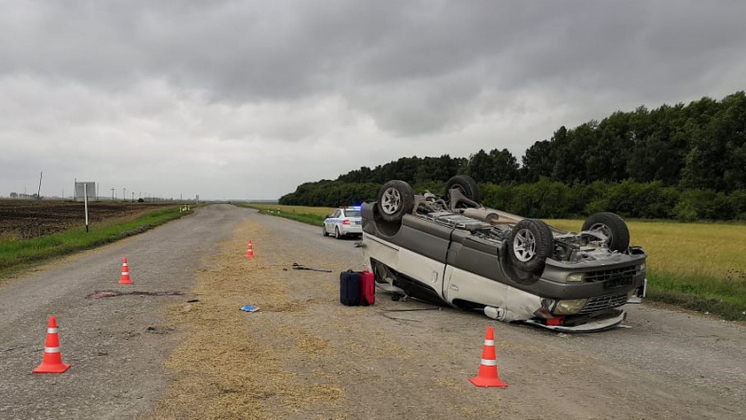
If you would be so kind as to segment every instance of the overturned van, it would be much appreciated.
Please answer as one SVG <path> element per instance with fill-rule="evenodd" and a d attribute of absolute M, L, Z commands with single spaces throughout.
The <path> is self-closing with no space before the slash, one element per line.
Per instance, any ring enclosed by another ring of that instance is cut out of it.
<path fill-rule="evenodd" d="M 588 217 L 579 233 L 567 232 L 550 226 L 538 219 L 529 219 L 480 205 L 477 183 L 468 176 L 456 176 L 447 182 L 445 197 L 429 193 L 417 196 L 406 182 L 396 180 L 387 182 L 380 190 L 377 201 L 362 206 L 363 250 L 366 263 L 375 275 L 375 283 L 381 289 L 397 294 L 464 309 L 482 310 L 488 317 L 507 322 L 520 321 L 563 332 L 594 332 L 616 327 L 624 321 L 626 314 L 621 308 L 624 304 L 641 302 L 646 290 L 646 254 L 640 247 L 630 246 L 629 232 L 625 222 L 614 213 L 598 213 Z"/>

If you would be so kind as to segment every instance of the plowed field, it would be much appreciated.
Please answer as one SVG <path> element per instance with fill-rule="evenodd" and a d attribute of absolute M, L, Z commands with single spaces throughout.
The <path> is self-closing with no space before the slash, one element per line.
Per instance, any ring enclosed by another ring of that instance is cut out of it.
<path fill-rule="evenodd" d="M 72 227 L 85 225 L 84 202 L 37 200 L 0 200 L 0 238 L 29 239 L 65 230 Z M 100 223 L 112 219 L 124 219 L 134 217 L 158 207 L 162 207 L 162 204 L 125 202 L 89 202 L 88 208 L 89 216 L 89 224 Z"/>

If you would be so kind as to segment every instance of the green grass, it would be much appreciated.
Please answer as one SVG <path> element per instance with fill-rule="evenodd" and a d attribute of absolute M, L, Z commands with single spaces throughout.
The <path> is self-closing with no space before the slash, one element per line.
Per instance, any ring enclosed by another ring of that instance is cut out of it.
<path fill-rule="evenodd" d="M 689 277 L 675 276 L 665 273 L 650 271 L 648 275 L 649 281 L 649 297 L 654 300 L 679 306 L 687 309 L 719 315 L 724 319 L 742 321 L 746 320 L 746 280 L 742 279 Z"/>
<path fill-rule="evenodd" d="M 336 210 L 335 208 L 319 207 L 289 206 L 273 204 L 241 204 L 240 207 L 244 207 L 256 209 L 262 214 L 268 214 L 293 220 L 312 225 L 321 226 L 327 215 L 331 214 Z"/>
<path fill-rule="evenodd" d="M 630 232 L 632 245 L 641 245 L 648 255 L 648 298 L 652 301 L 674 304 L 682 308 L 719 315 L 726 320 L 746 321 L 746 239 L 746 224 L 726 223 L 682 223 L 670 221 L 627 221 Z M 334 208 L 250 204 L 245 206 L 257 209 L 262 213 L 291 219 L 314 225 L 320 226 L 326 215 L 333 212 Z M 580 231 L 583 220 L 545 220 L 552 225 L 570 231 Z"/>
<path fill-rule="evenodd" d="M 125 238 L 148 230 L 191 213 L 192 212 L 180 212 L 178 207 L 173 207 L 166 209 L 158 210 L 147 213 L 133 220 L 111 224 L 91 225 L 87 234 L 84 227 L 78 227 L 66 230 L 66 231 L 28 240 L 0 240 L 0 282 L 6 276 L 35 264 L 79 251 L 93 248 Z"/>

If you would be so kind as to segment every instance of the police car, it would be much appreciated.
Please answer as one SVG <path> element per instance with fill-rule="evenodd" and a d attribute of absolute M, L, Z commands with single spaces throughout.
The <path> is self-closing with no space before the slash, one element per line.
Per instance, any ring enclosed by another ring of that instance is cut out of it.
<path fill-rule="evenodd" d="M 336 210 L 324 220 L 322 227 L 322 234 L 325 236 L 333 235 L 336 239 L 341 239 L 342 237 L 354 235 L 358 236 L 362 236 L 361 208 L 358 205 L 353 207 L 341 207 Z"/>

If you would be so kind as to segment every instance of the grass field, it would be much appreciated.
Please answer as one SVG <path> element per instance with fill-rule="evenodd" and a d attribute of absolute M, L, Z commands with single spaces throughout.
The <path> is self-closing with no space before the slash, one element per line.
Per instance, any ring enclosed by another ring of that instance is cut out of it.
<path fill-rule="evenodd" d="M 641 245 L 648 254 L 648 275 L 649 285 L 648 296 L 651 300 L 673 304 L 685 308 L 718 315 L 729 320 L 746 320 L 746 224 L 683 223 L 662 221 L 627 221 L 630 232 L 632 245 Z M 270 205 L 256 205 L 249 205 L 261 212 L 320 226 L 326 215 L 334 212 L 333 208 Z M 569 231 L 580 231 L 583 220 L 545 220 L 550 224 Z"/>
<path fill-rule="evenodd" d="M 60 232 L 83 224 L 85 219 L 85 208 L 84 203 L 79 201 L 51 200 L 0 199 L 0 240 L 7 239 L 14 239 L 25 240 Z M 123 221 L 131 220 L 146 213 L 165 208 L 163 203 L 149 203 L 114 201 L 91 201 L 88 205 L 89 225 L 108 223 L 115 219 Z"/>
<path fill-rule="evenodd" d="M 290 219 L 310 224 L 317 225 L 320 227 L 326 216 L 334 212 L 337 208 L 321 207 L 293 206 L 289 206 L 273 204 L 251 204 L 242 206 L 257 209 L 262 213 Z"/>
<path fill-rule="evenodd" d="M 58 232 L 28 239 L 22 239 L 0 236 L 0 281 L 17 271 L 53 258 L 92 248 L 128 237 L 145 231 L 191 213 L 191 211 L 181 212 L 178 206 L 152 206 L 136 215 L 122 216 L 102 220 L 98 223 L 89 225 L 89 233 L 83 225 Z"/>

